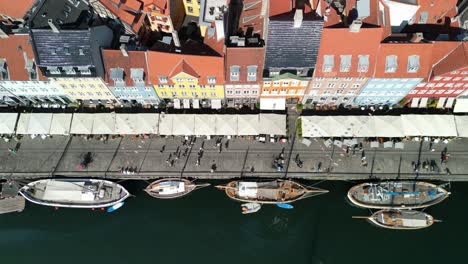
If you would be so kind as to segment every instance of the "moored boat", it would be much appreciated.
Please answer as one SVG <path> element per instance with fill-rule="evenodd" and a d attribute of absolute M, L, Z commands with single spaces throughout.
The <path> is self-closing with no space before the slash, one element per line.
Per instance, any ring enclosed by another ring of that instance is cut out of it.
<path fill-rule="evenodd" d="M 155 198 L 165 199 L 169 199 L 176 198 L 184 196 L 188 194 L 196 189 L 202 188 L 210 185 L 209 183 L 197 184 L 186 179 L 180 178 L 169 178 L 165 179 L 162 179 L 152 182 L 145 190 L 149 195 Z"/>
<path fill-rule="evenodd" d="M 272 181 L 232 181 L 225 185 L 215 186 L 219 189 L 225 190 L 226 195 L 232 199 L 244 202 L 251 202 L 268 204 L 285 203 L 290 203 L 302 199 L 329 192 L 326 190 L 306 187 L 296 182 L 288 180 L 274 180 Z"/>
<path fill-rule="evenodd" d="M 45 179 L 32 182 L 22 187 L 19 192 L 25 199 L 31 202 L 42 205 L 58 207 L 77 208 L 99 208 L 110 207 L 123 201 L 130 196 L 129 192 L 121 185 L 107 180 L 79 178 L 65 178 L 61 179 Z"/>
<path fill-rule="evenodd" d="M 243 214 L 247 214 L 254 213 L 260 210 L 261 208 L 261 204 L 257 203 L 245 203 L 241 205 L 242 211 Z"/>
<path fill-rule="evenodd" d="M 444 189 L 442 185 L 439 186 L 431 183 L 416 181 L 386 181 L 388 182 L 374 183 L 362 183 L 351 188 L 348 192 L 347 197 L 354 205 L 365 208 L 380 209 L 416 209 L 423 208 L 440 203 L 450 195 L 450 192 Z"/>
<path fill-rule="evenodd" d="M 418 211 L 408 210 L 389 210 L 385 209 L 376 212 L 368 217 L 362 217 L 367 219 L 368 221 L 377 226 L 390 229 L 411 230 L 420 229 L 428 227 L 432 225 L 436 220 L 430 215 L 426 213 Z"/>

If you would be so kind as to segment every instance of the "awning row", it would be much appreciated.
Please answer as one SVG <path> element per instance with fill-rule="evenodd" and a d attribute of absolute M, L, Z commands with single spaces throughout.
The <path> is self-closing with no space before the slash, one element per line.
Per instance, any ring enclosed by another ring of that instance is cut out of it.
<path fill-rule="evenodd" d="M 94 114 L 80 113 L 71 114 L 35 113 L 23 113 L 18 117 L 18 113 L 0 113 L 0 134 L 32 134 L 57 135 L 80 134 L 98 135 L 105 134 L 149 134 L 172 135 L 255 135 L 263 134 L 280 135 L 286 135 L 286 116 L 274 114 L 244 115 L 206 115 L 184 114 L 153 114 L 149 113 L 129 114 L 103 113 Z"/>
<path fill-rule="evenodd" d="M 451 137 L 468 137 L 468 120 L 465 116 L 443 115 L 403 115 L 399 116 L 302 116 L 302 133 L 303 137 L 395 137 L 418 136 Z"/>

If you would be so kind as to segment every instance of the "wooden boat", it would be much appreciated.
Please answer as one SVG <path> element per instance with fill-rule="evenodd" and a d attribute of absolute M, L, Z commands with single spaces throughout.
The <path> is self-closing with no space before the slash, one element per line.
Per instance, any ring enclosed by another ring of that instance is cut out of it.
<path fill-rule="evenodd" d="M 373 183 L 362 183 L 351 188 L 348 192 L 347 196 L 350 202 L 360 207 L 378 209 L 414 209 L 423 208 L 440 203 L 448 197 L 451 194 L 441 186 L 425 182 L 415 181 L 387 181 L 389 182 Z"/>
<path fill-rule="evenodd" d="M 329 192 L 326 190 L 315 188 L 308 188 L 296 182 L 288 180 L 275 180 L 271 181 L 232 181 L 225 185 L 215 186 L 219 189 L 225 190 L 226 195 L 232 199 L 244 202 L 251 202 L 267 204 L 276 204 L 277 202 L 284 203 L 290 203 L 302 199 Z"/>
<path fill-rule="evenodd" d="M 162 179 L 152 182 L 145 190 L 149 195 L 155 198 L 165 199 L 169 199 L 176 198 L 184 196 L 188 194 L 196 189 L 202 188 L 211 185 L 208 183 L 196 184 L 186 179 L 178 178 L 169 178 L 165 179 Z"/>
<path fill-rule="evenodd" d="M 390 229 L 411 230 L 420 229 L 428 227 L 432 225 L 436 220 L 430 215 L 426 213 L 418 211 L 408 210 L 388 210 L 384 209 L 376 212 L 368 217 L 352 217 L 355 218 L 366 218 L 368 221 L 377 226 Z"/>
<path fill-rule="evenodd" d="M 77 208 L 99 208 L 110 207 L 123 201 L 131 194 L 122 186 L 116 183 L 110 181 L 97 179 L 65 178 L 63 179 L 45 179 L 32 182 L 22 187 L 19 192 L 25 199 L 31 202 L 42 205 L 58 207 Z"/>
<path fill-rule="evenodd" d="M 247 214 L 254 213 L 260 210 L 261 208 L 261 204 L 257 203 L 246 203 L 241 205 L 243 214 Z"/>

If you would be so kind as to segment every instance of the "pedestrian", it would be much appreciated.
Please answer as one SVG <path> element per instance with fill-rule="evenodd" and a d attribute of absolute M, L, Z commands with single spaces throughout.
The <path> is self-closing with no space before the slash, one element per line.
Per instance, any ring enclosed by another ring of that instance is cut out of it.
<path fill-rule="evenodd" d="M 220 142 L 219 147 L 219 153 L 223 152 L 222 151 L 222 144 Z"/>
<path fill-rule="evenodd" d="M 255 171 L 255 170 L 254 166 L 251 166 L 250 171 L 252 173 L 256 172 Z"/>
<path fill-rule="evenodd" d="M 182 155 L 183 157 L 187 156 L 189 148 L 187 148 L 189 147 L 185 148 L 184 153 Z"/>
<path fill-rule="evenodd" d="M 9 153 L 12 154 L 16 154 L 17 153 L 15 149 L 9 148 L 8 149 Z"/>
<path fill-rule="evenodd" d="M 229 147 L 229 138 L 225 143 L 225 148 L 228 149 Z"/>
<path fill-rule="evenodd" d="M 174 167 L 175 161 L 174 159 L 170 161 L 170 167 Z"/>
<path fill-rule="evenodd" d="M 211 167 L 211 173 L 214 173 L 215 172 L 217 168 L 215 163 L 213 163 Z"/>
<path fill-rule="evenodd" d="M 167 146 L 163 145 L 161 148 L 160 153 L 163 153 L 165 151 L 165 147 Z"/>
<path fill-rule="evenodd" d="M 175 150 L 174 155 L 177 155 L 178 151 L 179 153 L 180 146 L 177 146 L 176 151 Z"/>
<path fill-rule="evenodd" d="M 196 163 L 197 168 L 199 165 L 200 167 L 200 157 L 198 157 Z"/>

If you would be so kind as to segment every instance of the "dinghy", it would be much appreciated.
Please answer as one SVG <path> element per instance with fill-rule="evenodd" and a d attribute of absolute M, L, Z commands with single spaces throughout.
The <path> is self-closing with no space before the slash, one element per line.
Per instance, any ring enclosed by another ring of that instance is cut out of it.
<path fill-rule="evenodd" d="M 167 179 L 162 179 L 152 182 L 145 190 L 149 195 L 155 198 L 163 199 L 167 199 L 178 198 L 184 196 L 197 189 L 205 187 L 211 185 L 208 183 L 196 184 L 186 179 L 178 178 L 169 178 Z"/>
<path fill-rule="evenodd" d="M 255 203 L 245 203 L 241 205 L 242 211 L 243 214 L 247 214 L 254 213 L 260 210 L 261 208 L 261 204 Z"/>
<path fill-rule="evenodd" d="M 426 228 L 432 225 L 436 220 L 430 215 L 426 213 L 418 211 L 408 210 L 380 210 L 368 217 L 352 217 L 355 218 L 365 218 L 371 223 L 377 226 L 390 229 L 411 230 Z"/>

